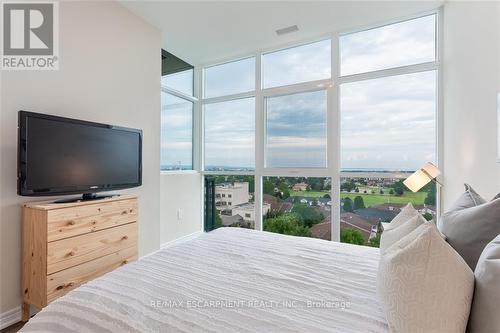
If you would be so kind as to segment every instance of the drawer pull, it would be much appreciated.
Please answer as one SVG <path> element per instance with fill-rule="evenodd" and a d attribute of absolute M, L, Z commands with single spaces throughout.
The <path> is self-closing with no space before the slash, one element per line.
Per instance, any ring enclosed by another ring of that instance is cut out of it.
<path fill-rule="evenodd" d="M 71 251 L 66 255 L 70 256 L 74 256 L 75 255 L 75 251 L 73 250 Z"/>
<path fill-rule="evenodd" d="M 128 263 L 129 261 L 125 259 L 125 260 L 122 261 L 122 265 L 124 265 Z"/>
<path fill-rule="evenodd" d="M 128 236 L 126 235 L 122 237 L 121 240 L 127 240 L 128 238 Z"/>
<path fill-rule="evenodd" d="M 71 220 L 72 221 L 68 221 L 67 224 L 68 225 L 75 225 L 76 224 L 75 221 Z"/>
<path fill-rule="evenodd" d="M 124 212 L 123 210 L 121 214 L 124 215 L 128 213 L 125 209 Z"/>

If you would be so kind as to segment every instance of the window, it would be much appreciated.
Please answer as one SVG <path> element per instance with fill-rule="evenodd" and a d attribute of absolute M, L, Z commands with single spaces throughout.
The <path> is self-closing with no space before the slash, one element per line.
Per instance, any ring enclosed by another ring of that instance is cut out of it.
<path fill-rule="evenodd" d="M 364 31 L 345 35 L 340 38 L 341 75 L 343 76 L 403 66 L 435 61 L 436 57 L 436 14 Z"/>
<path fill-rule="evenodd" d="M 341 200 L 340 213 L 340 238 L 341 242 L 379 247 L 382 229 L 381 222 L 390 222 L 401 210 L 404 206 L 410 203 L 428 220 L 434 219 L 436 212 L 436 185 L 431 182 L 419 191 L 415 193 L 408 190 L 402 182 L 410 173 L 403 174 L 399 173 L 382 173 L 372 172 L 364 173 L 364 177 L 343 176 L 340 181 L 340 196 Z"/>
<path fill-rule="evenodd" d="M 210 171 L 243 171 L 254 170 L 255 166 L 255 98 L 246 98 L 244 99 L 233 100 L 205 105 L 205 170 Z"/>
<path fill-rule="evenodd" d="M 326 117 L 327 113 L 326 96 L 326 91 L 316 91 L 266 98 L 266 167 L 295 167 L 299 168 L 316 167 L 326 167 L 326 161 L 327 155 L 326 151 L 327 133 Z"/>
<path fill-rule="evenodd" d="M 202 109 L 204 122 L 204 151 L 205 202 L 212 204 L 205 212 L 210 230 L 216 225 L 255 228 L 278 233 L 335 240 L 369 246 L 378 246 L 382 222 L 390 220 L 410 201 L 426 219 L 434 219 L 437 211 L 436 187 L 431 184 L 416 193 L 408 192 L 401 182 L 428 161 L 438 164 L 437 149 L 438 143 L 437 122 L 439 71 L 437 30 L 438 14 L 433 14 L 368 30 L 340 35 L 332 33 L 332 38 L 283 49 L 204 68 Z M 261 85 L 256 80 L 255 73 L 261 74 Z M 235 193 L 234 188 L 240 188 L 241 195 Z"/>
<path fill-rule="evenodd" d="M 427 161 L 435 163 L 436 131 L 436 71 L 425 72 L 386 77 L 370 80 L 349 83 L 341 85 L 341 164 L 342 170 L 400 170 L 413 171 L 418 169 Z"/>
<path fill-rule="evenodd" d="M 266 231 L 290 235 L 319 238 L 327 240 L 331 240 L 331 211 L 332 207 L 331 192 L 331 178 L 283 177 L 265 177 L 263 183 L 263 203 L 264 225 L 263 229 Z"/>
<path fill-rule="evenodd" d="M 163 76 L 161 80 L 162 84 L 168 88 L 175 90 L 186 95 L 193 96 L 193 73 L 194 73 L 193 69 L 183 71 Z"/>
<path fill-rule="evenodd" d="M 434 219 L 436 212 L 436 184 L 430 183 L 417 193 L 409 192 L 402 181 L 427 162 L 436 162 L 437 71 L 436 52 L 436 14 L 344 36 L 340 39 L 342 75 L 365 74 L 362 78 L 352 77 L 340 86 L 340 130 L 341 150 L 340 209 L 340 241 L 349 243 L 379 247 L 382 222 L 390 222 L 406 204 L 411 203 L 428 220 Z M 397 75 L 384 70 L 402 66 Z M 423 69 L 420 65 L 431 62 Z"/>
<path fill-rule="evenodd" d="M 193 104 L 192 102 L 162 91 L 161 96 L 161 170 L 189 170 L 193 168 L 192 161 L 192 130 Z"/>
<path fill-rule="evenodd" d="M 262 67 L 263 87 L 268 88 L 288 85 L 311 81 L 326 79 L 331 78 L 331 40 L 327 39 L 322 41 L 286 49 L 270 53 L 264 54 L 262 58 Z"/>
<path fill-rule="evenodd" d="M 247 58 L 245 59 L 205 68 L 204 73 L 204 97 L 209 98 L 253 91 L 255 88 L 255 58 Z"/>
<path fill-rule="evenodd" d="M 254 191 L 255 185 L 254 176 L 216 175 L 207 175 L 206 179 L 210 180 L 205 184 L 212 183 L 214 187 L 215 197 L 215 207 L 216 207 L 214 228 L 225 227 L 240 227 L 253 229 L 255 226 L 255 220 L 252 218 L 255 214 Z M 232 201 L 225 201 L 220 199 L 220 197 L 227 197 L 232 197 Z"/>

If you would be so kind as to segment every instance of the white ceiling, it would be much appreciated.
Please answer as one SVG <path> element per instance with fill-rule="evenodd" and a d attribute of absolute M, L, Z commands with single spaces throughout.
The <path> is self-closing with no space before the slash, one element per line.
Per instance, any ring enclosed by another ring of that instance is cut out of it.
<path fill-rule="evenodd" d="M 207 64 L 238 56 L 242 56 L 258 50 L 264 50 L 325 35 L 337 31 L 341 32 L 375 25 L 425 12 L 439 7 L 444 1 L 431 0 L 429 1 L 231 1 L 120 1 L 125 6 L 161 30 L 162 34 L 162 47 L 177 56 L 194 65 Z M 296 24 L 300 31 L 281 36 L 276 35 L 275 30 Z"/>

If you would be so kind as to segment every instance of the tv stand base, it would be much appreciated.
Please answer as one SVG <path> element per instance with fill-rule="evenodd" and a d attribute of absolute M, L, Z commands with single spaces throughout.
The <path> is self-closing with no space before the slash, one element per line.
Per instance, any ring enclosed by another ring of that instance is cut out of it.
<path fill-rule="evenodd" d="M 53 202 L 56 203 L 69 203 L 86 201 L 95 200 L 99 200 L 120 196 L 115 194 L 107 195 L 98 195 L 95 193 L 85 193 L 81 197 L 65 199 L 60 199 Z"/>

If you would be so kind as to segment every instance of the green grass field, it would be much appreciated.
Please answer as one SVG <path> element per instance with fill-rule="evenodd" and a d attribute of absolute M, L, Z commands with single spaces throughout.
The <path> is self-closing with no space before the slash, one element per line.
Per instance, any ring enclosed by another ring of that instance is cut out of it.
<path fill-rule="evenodd" d="M 290 191 L 290 196 L 296 196 L 309 197 L 313 197 L 317 198 L 318 197 L 323 197 L 326 193 L 330 194 L 329 192 L 323 191 Z"/>
<path fill-rule="evenodd" d="M 366 207 L 387 203 L 406 204 L 410 202 L 414 205 L 422 205 L 424 201 L 427 194 L 424 192 L 419 192 L 415 193 L 407 191 L 401 196 L 397 196 L 386 194 L 378 194 L 350 193 L 341 193 L 340 195 L 342 199 L 348 197 L 350 197 L 353 201 L 356 196 L 361 196 L 363 199 Z M 290 191 L 290 195 L 293 196 L 314 197 L 312 198 L 322 197 L 329 192 L 303 191 Z"/>

